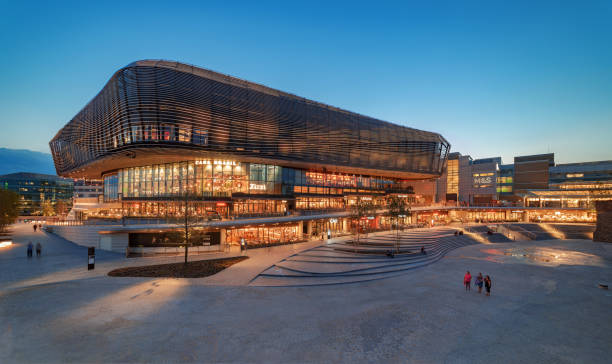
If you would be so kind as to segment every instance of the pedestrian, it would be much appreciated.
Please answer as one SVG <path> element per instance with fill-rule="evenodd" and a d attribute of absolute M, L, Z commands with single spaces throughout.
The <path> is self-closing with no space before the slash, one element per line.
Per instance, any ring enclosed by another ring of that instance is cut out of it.
<path fill-rule="evenodd" d="M 480 294 L 482 290 L 483 284 L 483 278 L 482 273 L 479 272 L 479 273 L 475 281 L 475 285 L 479 286 L 478 287 L 478 293 Z"/>
<path fill-rule="evenodd" d="M 32 256 L 33 245 L 31 241 L 30 241 L 27 246 L 27 254 L 28 258 L 31 258 Z"/>
<path fill-rule="evenodd" d="M 489 276 L 487 275 L 484 280 L 484 283 L 486 291 L 486 296 L 490 296 L 491 284 L 491 280 Z"/>
<path fill-rule="evenodd" d="M 37 229 L 37 224 L 34 224 L 33 229 L 35 233 Z"/>
<path fill-rule="evenodd" d="M 421 254 L 425 255 L 426 253 L 424 246 L 422 246 L 421 249 Z"/>
<path fill-rule="evenodd" d="M 40 257 L 41 255 L 41 250 L 42 248 L 40 242 L 37 242 L 36 247 L 36 251 L 37 257 Z"/>
<path fill-rule="evenodd" d="M 464 282 L 466 292 L 471 290 L 471 281 L 472 277 L 469 271 L 467 271 L 464 277 Z"/>

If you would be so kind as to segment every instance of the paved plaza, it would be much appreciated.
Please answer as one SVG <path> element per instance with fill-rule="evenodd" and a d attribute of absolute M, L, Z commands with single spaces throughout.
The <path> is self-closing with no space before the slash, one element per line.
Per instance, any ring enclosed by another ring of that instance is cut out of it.
<path fill-rule="evenodd" d="M 33 232 L 30 225 L 16 226 L 15 247 L 0 250 L 0 363 L 217 362 L 300 362 L 518 363 L 608 363 L 612 354 L 612 292 L 597 287 L 612 280 L 612 245 L 584 240 L 553 240 L 483 244 L 466 244 L 447 251 L 435 261 L 383 279 L 353 283 L 307 286 L 261 287 L 254 285 L 262 273 L 278 264 L 299 271 L 305 261 L 322 252 L 330 259 L 329 244 L 321 241 L 248 251 L 250 258 L 212 277 L 193 279 L 117 278 L 105 276 L 109 270 L 123 266 L 179 261 L 181 257 L 127 259 L 119 254 L 98 251 L 95 271 L 86 271 L 86 249 L 45 233 Z M 493 282 L 492 297 L 463 291 L 462 276 L 468 268 L 474 276 L 479 272 L 490 275 Z M 43 243 L 43 258 L 25 259 L 25 245 L 29 240 Z M 349 264 L 363 264 L 350 257 L 335 268 L 320 268 L 322 272 L 355 271 Z M 431 235 L 444 235 L 441 229 L 433 229 Z M 210 254 L 215 258 L 231 254 Z M 433 244 L 425 235 L 423 241 Z"/>

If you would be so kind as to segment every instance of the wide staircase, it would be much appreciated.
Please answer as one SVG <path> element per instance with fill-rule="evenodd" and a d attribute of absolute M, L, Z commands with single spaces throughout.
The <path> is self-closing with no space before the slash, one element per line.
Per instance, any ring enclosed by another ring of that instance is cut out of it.
<path fill-rule="evenodd" d="M 595 224 L 569 224 L 571 223 L 563 224 L 546 224 L 552 229 L 556 231 L 563 236 L 564 239 L 583 239 L 592 240 L 595 229 Z"/>
<path fill-rule="evenodd" d="M 304 286 L 342 284 L 376 280 L 395 276 L 433 263 L 441 259 L 449 250 L 478 243 L 467 235 L 455 235 L 455 229 L 447 228 L 435 228 L 433 229 L 416 229 L 399 233 L 399 245 L 396 232 L 378 233 L 362 238 L 358 242 L 351 240 L 332 243 L 319 246 L 288 257 L 262 272 L 250 284 L 256 286 Z M 420 252 L 423 247 L 426 253 Z"/>
<path fill-rule="evenodd" d="M 477 225 L 465 227 L 465 230 L 471 233 L 479 235 L 482 239 L 487 241 L 491 243 L 500 243 L 511 242 L 512 240 L 508 238 L 508 237 L 501 233 L 497 232 L 495 228 L 492 228 L 485 225 Z"/>
<path fill-rule="evenodd" d="M 546 240 L 557 239 L 562 238 L 553 231 L 548 231 L 538 224 L 534 223 L 513 223 L 511 224 L 504 224 L 505 227 L 514 232 L 519 234 L 526 239 L 533 240 Z"/>

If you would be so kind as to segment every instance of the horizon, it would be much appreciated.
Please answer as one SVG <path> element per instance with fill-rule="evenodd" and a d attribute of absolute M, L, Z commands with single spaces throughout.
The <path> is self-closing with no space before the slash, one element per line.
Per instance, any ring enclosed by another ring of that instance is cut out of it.
<path fill-rule="evenodd" d="M 15 15 L 0 25 L 9 49 L 15 49 L 0 61 L 0 78 L 6 87 L 0 88 L 0 118 L 4 131 L 0 139 L 0 147 L 50 153 L 48 141 L 96 95 L 116 71 L 139 59 L 167 59 L 208 69 L 356 113 L 400 125 L 438 133 L 450 142 L 452 151 L 477 159 L 501 156 L 504 164 L 512 163 L 514 156 L 553 153 L 558 164 L 611 160 L 612 116 L 612 49 L 612 31 L 606 21 L 612 13 L 612 4 L 600 4 L 555 6 L 551 3 L 474 6 L 450 4 L 443 8 L 425 4 L 383 5 L 374 9 L 361 4 L 348 8 L 335 4 L 322 13 L 314 6 L 264 4 L 253 8 L 249 3 L 227 8 L 217 4 L 203 8 L 196 3 L 176 8 L 159 3 L 155 12 L 144 8 L 142 18 L 130 18 L 134 4 L 125 5 L 124 12 L 116 13 L 112 4 L 72 4 L 62 6 L 10 4 L 6 12 Z M 140 39 L 136 44 L 123 39 Z M 165 28 L 155 26 L 163 21 Z M 101 23 L 98 18 L 111 20 Z"/>

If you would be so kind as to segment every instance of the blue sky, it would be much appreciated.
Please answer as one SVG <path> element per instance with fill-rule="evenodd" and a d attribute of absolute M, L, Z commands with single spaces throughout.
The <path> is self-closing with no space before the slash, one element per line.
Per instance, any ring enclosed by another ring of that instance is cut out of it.
<path fill-rule="evenodd" d="M 24 2 L 0 0 L 0 147 L 21 148 L 49 152 L 48 140 L 102 88 L 115 71 L 137 59 L 170 59 L 201 66 L 366 115 L 412 127 L 439 132 L 450 141 L 453 150 L 477 158 L 501 155 L 507 164 L 517 155 L 554 152 L 558 163 L 612 159 L 612 1 L 539 1 L 363 2 L 308 2 L 302 3 L 254 1 L 242 2 L 140 2 Z"/>

